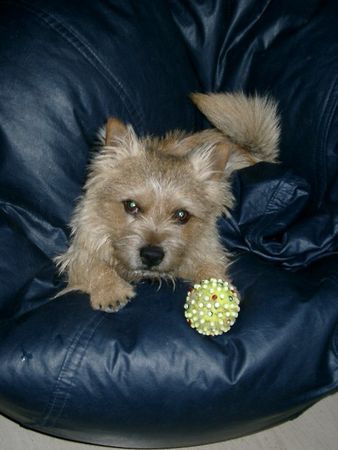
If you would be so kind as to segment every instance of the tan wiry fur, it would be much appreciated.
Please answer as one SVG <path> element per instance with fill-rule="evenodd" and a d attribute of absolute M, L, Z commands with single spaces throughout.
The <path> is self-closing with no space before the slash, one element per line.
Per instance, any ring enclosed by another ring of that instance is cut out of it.
<path fill-rule="evenodd" d="M 192 100 L 216 128 L 193 134 L 187 134 L 181 131 L 173 131 L 162 137 L 137 137 L 132 127 L 114 119 L 109 119 L 101 135 L 100 149 L 92 161 L 83 196 L 77 206 L 71 223 L 72 235 L 69 249 L 56 259 L 60 270 L 68 275 L 68 290 L 79 290 L 90 294 L 92 308 L 115 312 L 136 295 L 132 283 L 144 278 L 167 279 L 183 278 L 193 283 L 208 278 L 226 278 L 228 261 L 226 252 L 220 244 L 216 224 L 217 218 L 232 207 L 234 201 L 228 179 L 232 171 L 263 161 L 277 161 L 279 131 L 276 107 L 272 101 L 265 98 L 255 97 L 249 98 L 240 94 L 192 94 Z M 162 258 L 159 262 L 150 266 L 149 261 L 141 257 L 141 248 L 161 249 Z M 187 214 L 189 220 L 179 221 L 178 216 Z M 128 208 L 135 205 L 135 211 Z"/>

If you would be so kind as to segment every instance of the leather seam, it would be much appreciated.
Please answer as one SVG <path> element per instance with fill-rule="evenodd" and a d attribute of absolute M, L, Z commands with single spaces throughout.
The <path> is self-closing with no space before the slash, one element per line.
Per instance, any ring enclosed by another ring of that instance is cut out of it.
<path fill-rule="evenodd" d="M 125 109 L 130 116 L 137 119 L 136 126 L 138 129 L 142 128 L 142 124 L 144 123 L 143 117 L 140 112 L 142 109 L 134 107 L 132 102 L 124 89 L 123 85 L 91 47 L 88 42 L 75 31 L 74 28 L 65 25 L 58 19 L 49 13 L 40 8 L 39 9 L 31 5 L 24 0 L 16 0 L 14 3 L 24 8 L 45 25 L 55 32 L 80 53 L 85 60 L 103 77 L 119 96 L 122 98 Z M 13 2 L 5 1 L 6 3 L 13 4 Z M 99 65 L 102 70 L 97 69 Z"/>
<path fill-rule="evenodd" d="M 89 319 L 85 326 L 81 328 L 79 332 L 75 334 L 67 350 L 60 369 L 55 385 L 41 422 L 36 424 L 45 427 L 54 427 L 64 410 L 72 388 L 74 379 L 85 355 L 89 344 L 97 328 L 102 322 L 104 318 L 103 314 L 98 315 L 96 314 Z"/>

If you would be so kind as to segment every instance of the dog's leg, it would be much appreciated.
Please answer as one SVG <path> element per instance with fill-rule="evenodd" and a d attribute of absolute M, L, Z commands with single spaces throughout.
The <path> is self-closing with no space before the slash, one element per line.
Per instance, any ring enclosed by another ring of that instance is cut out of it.
<path fill-rule="evenodd" d="M 205 261 L 201 263 L 196 262 L 194 267 L 192 270 L 188 270 L 184 269 L 180 271 L 179 276 L 180 277 L 194 284 L 199 283 L 203 280 L 214 278 L 217 279 L 227 280 L 229 279 L 227 275 L 226 268 L 223 261 L 218 264 L 215 263 L 215 261 Z"/>
<path fill-rule="evenodd" d="M 68 285 L 59 295 L 72 291 L 81 291 L 90 295 L 91 306 L 95 309 L 100 309 L 109 312 L 113 312 L 117 311 L 127 304 L 129 300 L 135 296 L 135 292 L 132 286 L 126 281 L 120 277 L 114 267 L 115 261 L 112 251 L 110 242 L 107 241 L 94 251 L 90 249 L 95 247 L 95 240 L 91 242 L 89 233 L 82 236 L 79 229 L 68 251 L 56 258 L 57 263 L 61 273 L 67 273 Z"/>
<path fill-rule="evenodd" d="M 227 271 L 229 264 L 227 257 L 224 251 L 220 247 L 209 253 L 212 256 L 208 256 L 207 252 L 201 253 L 197 251 L 194 256 L 194 252 L 189 252 L 189 259 L 185 260 L 178 271 L 178 277 L 182 278 L 194 284 L 199 283 L 203 280 L 212 278 L 221 279 L 227 281 L 229 278 Z"/>
<path fill-rule="evenodd" d="M 103 310 L 107 312 L 115 312 L 124 307 L 129 301 L 132 298 L 136 295 L 132 285 L 122 279 L 112 267 L 105 263 L 100 261 L 101 262 L 95 262 L 91 268 L 88 284 L 91 304 L 93 308 Z"/>
<path fill-rule="evenodd" d="M 107 263 L 91 256 L 89 264 L 89 255 L 80 261 L 79 255 L 76 257 L 67 260 L 68 267 L 62 271 L 67 271 L 68 279 L 68 286 L 57 295 L 58 296 L 74 291 L 81 291 L 90 295 L 90 302 L 93 309 L 103 310 L 107 312 L 115 312 L 119 310 L 128 303 L 128 301 L 136 295 L 132 285 L 122 279 L 114 269 L 114 268 Z M 83 258 L 85 252 L 81 251 L 81 258 Z M 68 256 L 67 253 L 63 258 L 64 262 Z M 61 256 L 58 261 L 61 262 Z"/>

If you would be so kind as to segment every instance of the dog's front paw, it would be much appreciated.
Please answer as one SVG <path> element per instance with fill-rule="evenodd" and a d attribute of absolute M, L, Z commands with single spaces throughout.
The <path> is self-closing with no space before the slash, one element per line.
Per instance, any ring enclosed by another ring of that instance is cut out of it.
<path fill-rule="evenodd" d="M 111 313 L 112 312 L 116 312 L 123 308 L 136 294 L 132 286 L 126 282 L 122 282 L 108 288 L 104 287 L 98 288 L 97 291 L 91 294 L 91 303 L 92 307 L 96 310 L 100 310 Z"/>

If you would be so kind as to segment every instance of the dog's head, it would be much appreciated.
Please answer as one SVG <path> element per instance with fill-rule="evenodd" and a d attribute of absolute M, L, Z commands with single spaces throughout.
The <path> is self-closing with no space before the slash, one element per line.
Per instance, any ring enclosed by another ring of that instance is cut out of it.
<path fill-rule="evenodd" d="M 216 220 L 226 208 L 231 206 L 232 198 L 229 187 L 223 177 L 224 169 L 229 157 L 229 146 L 221 135 L 215 131 L 212 139 L 209 131 L 208 139 L 200 134 L 187 136 L 179 132 L 171 133 L 162 138 L 138 138 L 131 126 L 127 126 L 116 119 L 108 119 L 105 131 L 105 140 L 100 151 L 93 160 L 87 186 L 103 227 L 110 236 L 116 268 L 130 279 L 138 279 L 146 277 L 176 277 L 180 267 L 196 246 L 196 241 L 216 232 Z"/>

